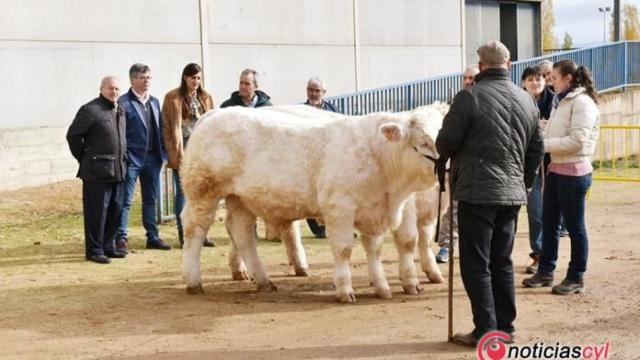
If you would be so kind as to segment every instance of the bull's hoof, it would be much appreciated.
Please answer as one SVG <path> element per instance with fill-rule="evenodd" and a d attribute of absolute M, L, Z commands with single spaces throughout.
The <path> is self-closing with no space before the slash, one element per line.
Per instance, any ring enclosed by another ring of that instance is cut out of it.
<path fill-rule="evenodd" d="M 392 294 L 391 290 L 387 288 L 385 290 L 384 288 L 382 289 L 377 288 L 376 290 L 375 288 L 375 294 L 377 298 L 384 299 L 390 299 L 393 297 Z"/>
<path fill-rule="evenodd" d="M 204 291 L 201 283 L 199 285 L 192 287 L 186 287 L 186 290 L 189 295 L 195 295 L 204 294 Z"/>
<path fill-rule="evenodd" d="M 427 278 L 433 283 L 444 283 L 444 277 L 439 273 L 426 273 Z"/>
<path fill-rule="evenodd" d="M 336 295 L 337 299 L 338 302 L 345 303 L 354 303 L 357 301 L 353 292 L 349 292 L 349 293 L 342 294 L 338 294 Z"/>
<path fill-rule="evenodd" d="M 301 268 L 295 268 L 295 276 L 302 277 L 307 277 L 310 275 L 309 270 L 308 268 L 303 268 L 299 267 Z"/>
<path fill-rule="evenodd" d="M 236 281 L 249 280 L 249 277 L 246 271 L 233 271 L 232 274 L 232 279 Z"/>
<path fill-rule="evenodd" d="M 277 291 L 277 288 L 273 282 L 269 281 L 268 283 L 264 284 L 258 284 L 257 288 L 259 292 L 273 292 Z"/>
<path fill-rule="evenodd" d="M 415 285 L 403 285 L 403 289 L 405 294 L 410 295 L 419 295 L 421 291 L 421 289 L 419 286 Z"/>

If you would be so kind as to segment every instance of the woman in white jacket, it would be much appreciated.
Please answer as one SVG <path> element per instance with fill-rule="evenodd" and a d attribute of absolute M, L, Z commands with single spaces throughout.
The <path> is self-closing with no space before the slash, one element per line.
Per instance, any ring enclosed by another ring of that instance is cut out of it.
<path fill-rule="evenodd" d="M 586 194 L 591 185 L 593 170 L 590 157 L 593 153 L 599 133 L 599 110 L 597 106 L 598 99 L 591 75 L 586 67 L 577 65 L 573 60 L 563 60 L 554 64 L 551 74 L 556 93 L 550 118 L 547 125 L 544 143 L 546 152 L 550 153 L 551 159 L 546 179 L 543 200 L 543 228 L 542 249 L 537 274 L 523 281 L 524 287 L 537 287 L 553 285 L 558 254 L 559 232 L 560 220 L 564 217 L 571 242 L 571 258 L 566 276 L 562 283 L 552 288 L 552 293 L 562 295 L 584 292 L 584 274 L 586 270 L 588 255 L 588 240 L 585 219 Z"/>

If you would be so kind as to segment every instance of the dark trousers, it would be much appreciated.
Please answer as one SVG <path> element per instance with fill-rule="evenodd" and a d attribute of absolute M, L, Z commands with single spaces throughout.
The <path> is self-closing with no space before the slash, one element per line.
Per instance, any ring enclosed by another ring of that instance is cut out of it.
<path fill-rule="evenodd" d="M 310 229 L 311 230 L 315 237 L 322 238 L 326 237 L 325 227 L 324 225 L 320 225 L 317 220 L 313 219 L 309 218 L 311 219 L 307 219 L 307 223 Z"/>
<path fill-rule="evenodd" d="M 475 327 L 472 334 L 477 340 L 489 331 L 498 330 L 510 333 L 514 331 L 513 322 L 516 316 L 513 265 L 511 258 L 513 247 L 517 216 L 520 206 L 508 206 L 475 204 L 459 201 L 458 213 L 460 264 L 461 276 L 472 306 L 473 320 Z"/>
<path fill-rule="evenodd" d="M 85 256 L 89 257 L 95 255 L 103 255 L 114 250 L 114 241 L 115 235 L 121 215 L 123 206 L 123 182 L 108 183 L 83 180 L 83 208 L 85 239 Z"/>
<path fill-rule="evenodd" d="M 586 271 L 588 256 L 588 239 L 585 220 L 586 194 L 592 183 L 592 175 L 576 176 L 561 175 L 550 172 L 546 178 L 543 207 L 543 241 L 539 267 L 539 272 L 548 275 L 554 273 L 558 256 L 559 236 L 559 226 L 563 218 L 570 236 L 571 244 L 571 256 L 567 276 L 570 280 L 577 281 L 582 279 Z"/>

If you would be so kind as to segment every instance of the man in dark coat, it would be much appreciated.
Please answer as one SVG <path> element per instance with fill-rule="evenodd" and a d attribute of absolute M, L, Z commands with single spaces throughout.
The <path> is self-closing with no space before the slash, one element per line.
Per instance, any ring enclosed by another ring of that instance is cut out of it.
<path fill-rule="evenodd" d="M 239 90 L 232 93 L 230 98 L 225 101 L 221 104 L 221 108 L 233 106 L 255 107 L 270 106 L 272 105 L 269 95 L 260 90 L 257 90 L 258 86 L 258 76 L 256 71 L 252 69 L 245 69 L 240 73 Z"/>
<path fill-rule="evenodd" d="M 79 170 L 77 176 L 83 180 L 83 208 L 85 239 L 85 255 L 87 260 L 103 264 L 111 263 L 109 258 L 123 258 L 126 254 L 116 251 L 114 241 L 115 234 L 122 211 L 123 182 L 126 171 L 126 125 L 123 113 L 117 103 L 120 89 L 118 79 L 112 76 L 106 76 L 101 83 L 99 97 L 81 107 L 68 130 L 66 137 L 72 154 L 79 162 Z"/>
<path fill-rule="evenodd" d="M 335 108 L 331 103 L 324 101 L 324 97 L 326 94 L 326 86 L 324 82 L 317 77 L 313 77 L 308 80 L 306 91 L 307 91 L 307 100 L 304 104 L 318 108 L 326 111 L 337 112 Z M 320 224 L 316 219 L 308 218 L 307 223 L 310 229 L 316 238 L 326 238 L 326 231 L 325 226 Z"/>
<path fill-rule="evenodd" d="M 453 342 L 474 347 L 485 333 L 497 330 L 513 335 L 516 313 L 512 253 L 517 217 L 521 205 L 526 204 L 527 192 L 531 187 L 543 155 L 543 141 L 538 126 L 538 108 L 531 96 L 511 82 L 509 74 L 510 53 L 502 43 L 494 40 L 483 45 L 478 49 L 480 73 L 476 77 L 477 84 L 456 94 L 436 141 L 436 147 L 441 156 L 452 159 L 451 181 L 454 199 L 458 201 L 459 248 L 461 276 L 471 303 L 475 328 L 470 334 L 455 334 Z"/>

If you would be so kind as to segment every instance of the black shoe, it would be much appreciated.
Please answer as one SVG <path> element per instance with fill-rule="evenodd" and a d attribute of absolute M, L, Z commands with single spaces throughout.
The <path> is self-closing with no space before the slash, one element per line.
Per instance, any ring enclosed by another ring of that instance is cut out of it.
<path fill-rule="evenodd" d="M 477 345 L 478 339 L 477 339 L 470 333 L 466 334 L 458 333 L 452 337 L 451 341 L 456 344 L 469 347 L 476 347 Z"/>
<path fill-rule="evenodd" d="M 128 254 L 128 250 L 126 237 L 122 239 L 116 241 L 116 246 L 115 250 L 118 252 L 125 254 Z"/>
<path fill-rule="evenodd" d="M 215 247 L 216 245 L 213 239 L 207 237 L 204 242 L 203 245 L 205 247 Z"/>
<path fill-rule="evenodd" d="M 157 240 L 153 241 L 147 241 L 146 248 L 147 249 L 170 250 L 171 248 L 171 246 L 170 246 L 165 243 L 164 243 L 162 239 L 158 238 Z"/>
<path fill-rule="evenodd" d="M 126 256 L 126 254 L 118 251 L 113 250 L 115 251 L 105 251 L 105 255 L 109 258 L 125 258 Z"/>
<path fill-rule="evenodd" d="M 582 279 L 576 281 L 565 278 L 561 284 L 557 285 L 552 288 L 552 293 L 558 295 L 566 295 L 583 293 L 585 290 L 584 283 Z"/>
<path fill-rule="evenodd" d="M 538 272 L 531 277 L 524 279 L 522 283 L 525 286 L 523 287 L 534 288 L 546 286 L 552 286 L 554 281 L 554 275 L 545 275 Z"/>
<path fill-rule="evenodd" d="M 503 332 L 509 336 L 509 339 L 505 340 L 503 339 L 499 340 L 506 344 L 513 344 L 515 341 L 515 332 L 511 332 L 500 330 L 498 330 Z"/>
<path fill-rule="evenodd" d="M 93 256 L 88 256 L 85 258 L 89 261 L 101 264 L 107 264 L 111 263 L 111 261 L 107 256 L 103 255 L 91 255 Z"/>

